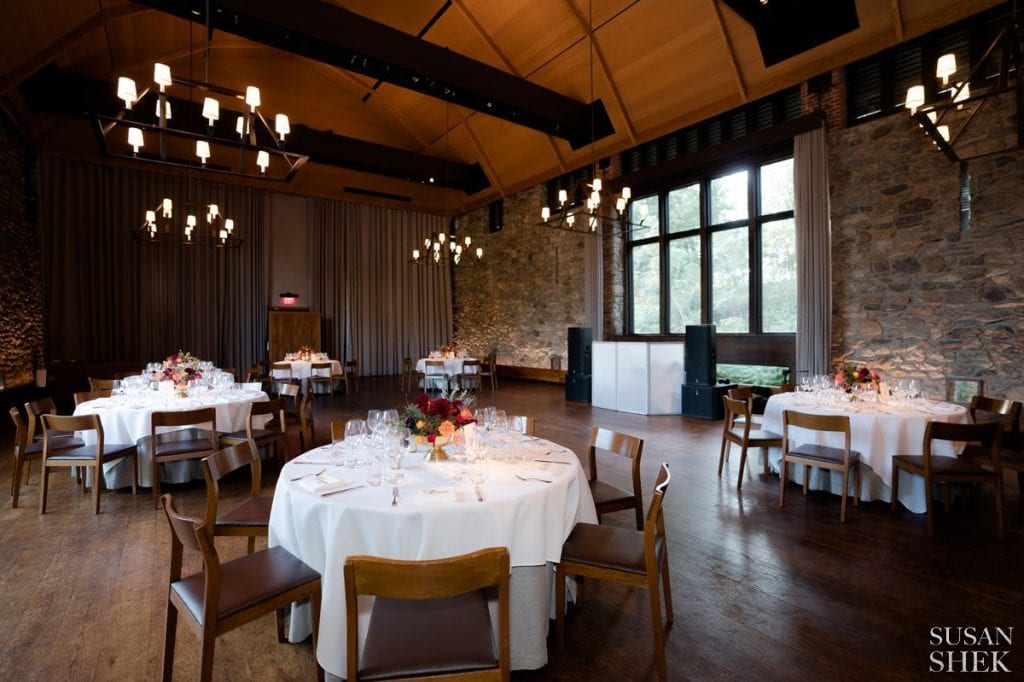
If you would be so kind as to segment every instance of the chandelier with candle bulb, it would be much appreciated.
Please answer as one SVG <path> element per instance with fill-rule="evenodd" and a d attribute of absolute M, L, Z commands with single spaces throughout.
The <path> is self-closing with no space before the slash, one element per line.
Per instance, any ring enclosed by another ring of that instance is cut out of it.
<path fill-rule="evenodd" d="M 425 237 L 421 246 L 412 250 L 410 263 L 424 265 L 443 265 L 466 266 L 475 265 L 481 261 L 483 256 L 483 248 L 474 246 L 471 237 L 467 235 L 460 243 L 455 234 L 440 232 L 435 236 Z"/>
<path fill-rule="evenodd" d="M 616 194 L 607 191 L 601 178 L 595 176 L 591 182 L 579 182 L 573 189 L 559 188 L 557 194 L 557 203 L 556 207 L 544 206 L 541 210 L 541 219 L 538 225 L 560 229 L 595 236 L 604 236 L 614 226 L 625 232 L 642 225 L 631 221 L 629 212 L 632 196 L 631 187 L 625 186 Z"/>
<path fill-rule="evenodd" d="M 214 246 L 224 248 L 238 248 L 242 241 L 235 232 L 234 220 L 225 216 L 218 205 L 213 203 L 202 206 L 200 211 L 193 202 L 184 202 L 184 220 L 180 227 L 174 224 L 174 204 L 171 198 L 165 198 L 153 209 L 145 211 L 143 223 L 132 232 L 139 241 L 150 243 L 173 241 L 188 245 Z M 203 216 L 202 224 L 197 217 L 197 213 Z"/>

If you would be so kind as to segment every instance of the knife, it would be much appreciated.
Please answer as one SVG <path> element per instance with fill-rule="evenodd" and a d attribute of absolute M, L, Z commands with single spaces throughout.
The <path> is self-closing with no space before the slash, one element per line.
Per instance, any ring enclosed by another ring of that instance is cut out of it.
<path fill-rule="evenodd" d="M 568 465 L 572 463 L 570 462 L 560 461 L 556 460 L 538 459 L 531 460 L 535 462 L 554 464 L 559 464 Z"/>
<path fill-rule="evenodd" d="M 481 490 L 480 485 L 476 485 L 475 490 L 476 496 L 479 502 L 483 502 L 484 501 Z"/>
<path fill-rule="evenodd" d="M 349 487 L 327 493 L 321 495 L 321 497 L 325 497 L 338 494 L 365 487 L 364 485 L 357 485 Z"/>

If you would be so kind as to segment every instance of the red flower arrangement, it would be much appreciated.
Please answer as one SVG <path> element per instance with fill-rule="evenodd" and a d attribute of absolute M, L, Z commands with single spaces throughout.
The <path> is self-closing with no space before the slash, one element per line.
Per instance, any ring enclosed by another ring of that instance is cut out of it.
<path fill-rule="evenodd" d="M 179 350 L 178 353 L 170 355 L 164 362 L 163 376 L 170 380 L 177 386 L 181 386 L 186 385 L 190 382 L 201 378 L 202 374 L 199 368 L 199 359 L 190 353 Z"/>
<path fill-rule="evenodd" d="M 856 386 L 870 385 L 872 389 L 877 390 L 882 377 L 878 372 L 867 367 L 862 367 L 858 368 L 851 365 L 839 370 L 833 375 L 834 384 L 836 387 L 845 388 L 848 392 Z"/>
<path fill-rule="evenodd" d="M 459 429 L 468 424 L 477 422 L 468 407 L 469 403 L 464 392 L 456 392 L 449 396 L 443 396 L 433 399 L 424 393 L 417 395 L 414 403 L 407 405 L 405 411 L 406 425 L 419 442 L 424 440 L 433 444 L 438 437 L 449 438 Z"/>

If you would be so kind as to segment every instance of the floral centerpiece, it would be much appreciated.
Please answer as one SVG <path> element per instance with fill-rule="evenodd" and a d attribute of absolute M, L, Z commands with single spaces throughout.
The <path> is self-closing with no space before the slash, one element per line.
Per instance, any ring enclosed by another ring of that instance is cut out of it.
<path fill-rule="evenodd" d="M 441 347 L 438 353 L 441 358 L 448 359 L 453 359 L 458 357 L 458 348 L 456 343 L 452 342 Z"/>
<path fill-rule="evenodd" d="M 869 388 L 876 391 L 879 389 L 879 382 L 882 381 L 882 376 L 876 371 L 865 366 L 857 367 L 854 365 L 847 365 L 846 367 L 838 370 L 833 376 L 834 385 L 839 388 L 844 388 L 847 392 L 851 392 L 856 388 L 864 390 Z"/>
<path fill-rule="evenodd" d="M 203 378 L 200 369 L 200 360 L 189 352 L 179 350 L 176 354 L 169 355 L 163 362 L 162 377 L 172 381 L 174 386 L 183 390 L 191 382 Z"/>
<path fill-rule="evenodd" d="M 419 443 L 426 442 L 432 444 L 432 450 L 426 459 L 440 462 L 448 457 L 439 446 L 450 441 L 456 431 L 467 425 L 476 421 L 469 409 L 472 399 L 465 391 L 457 391 L 450 394 L 442 394 L 439 398 L 432 399 L 424 393 L 419 394 L 413 402 L 405 408 L 406 425 Z"/>
<path fill-rule="evenodd" d="M 313 353 L 311 347 L 307 345 L 303 345 L 295 355 L 296 359 L 306 361 L 310 361 L 312 357 Z"/>

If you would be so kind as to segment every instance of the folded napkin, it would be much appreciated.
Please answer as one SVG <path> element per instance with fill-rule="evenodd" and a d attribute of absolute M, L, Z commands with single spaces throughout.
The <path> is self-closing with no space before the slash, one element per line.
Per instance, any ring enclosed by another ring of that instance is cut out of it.
<path fill-rule="evenodd" d="M 304 489 L 319 495 L 324 495 L 341 491 L 361 485 L 355 482 L 339 478 L 327 473 L 323 473 L 316 476 L 308 476 L 297 481 L 298 485 Z"/>
<path fill-rule="evenodd" d="M 300 455 L 294 459 L 295 462 L 305 464 L 335 464 L 331 456 L 331 446 L 327 445 L 307 452 Z"/>
<path fill-rule="evenodd" d="M 416 502 L 419 504 L 436 504 L 455 503 L 457 499 L 454 487 L 436 487 L 434 488 L 427 488 L 416 495 Z"/>

